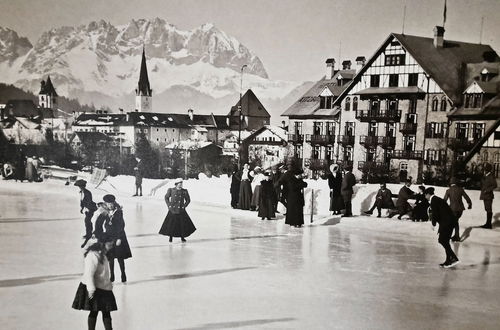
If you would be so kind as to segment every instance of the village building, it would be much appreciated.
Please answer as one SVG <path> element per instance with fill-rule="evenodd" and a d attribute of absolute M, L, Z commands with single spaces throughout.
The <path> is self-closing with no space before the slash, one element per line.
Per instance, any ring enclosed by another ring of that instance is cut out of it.
<path fill-rule="evenodd" d="M 257 165 L 265 169 L 269 169 L 285 162 L 289 155 L 289 151 L 287 139 L 287 131 L 285 128 L 271 125 L 266 125 L 252 133 L 241 142 L 241 159 L 242 163 L 248 163 L 253 165 L 252 167 Z"/>
<path fill-rule="evenodd" d="M 424 171 L 435 171 L 436 167 L 449 166 L 453 161 L 463 159 L 466 153 L 482 140 L 494 124 L 496 120 L 483 120 L 466 123 L 457 120 L 457 110 L 466 111 L 483 107 L 498 94 L 497 84 L 479 80 L 483 77 L 474 72 L 485 72 L 485 78 L 494 83 L 497 74 L 499 58 L 491 47 L 487 45 L 444 40 L 444 28 L 438 26 L 434 30 L 434 38 L 430 38 L 392 33 L 356 75 L 351 83 L 334 102 L 334 106 L 341 106 L 340 119 L 340 134 L 338 159 L 343 162 L 352 162 L 355 175 L 360 177 L 365 170 L 375 167 L 386 171 L 395 170 L 402 181 L 409 177 L 421 180 Z"/>
<path fill-rule="evenodd" d="M 282 116 L 288 117 L 288 140 L 291 149 L 289 161 L 296 161 L 300 166 L 309 168 L 313 171 L 324 170 L 332 163 L 338 161 L 338 148 L 336 148 L 336 137 L 340 138 L 341 143 L 339 120 L 340 106 L 334 103 L 339 96 L 350 84 L 357 71 L 351 68 L 352 64 L 350 60 L 342 61 L 342 69 L 336 69 L 334 59 L 329 57 L 326 61 L 326 75 L 318 81 L 300 98 L 285 111 Z M 361 56 L 357 58 L 357 67 L 364 65 L 365 58 Z M 352 106 L 357 108 L 357 98 Z"/>
<path fill-rule="evenodd" d="M 227 116 L 229 119 L 229 125 L 232 130 L 244 130 L 251 131 L 259 129 L 264 126 L 270 124 L 270 115 L 257 97 L 251 89 L 248 89 L 238 102 L 233 106 L 231 108 Z"/>

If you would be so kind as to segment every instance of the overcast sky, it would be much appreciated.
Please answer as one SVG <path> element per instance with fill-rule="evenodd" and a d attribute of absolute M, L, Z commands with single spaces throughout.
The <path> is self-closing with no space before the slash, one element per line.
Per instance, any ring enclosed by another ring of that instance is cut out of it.
<path fill-rule="evenodd" d="M 272 79 L 293 80 L 316 80 L 324 74 L 324 62 L 329 56 L 338 59 L 341 47 L 341 60 L 354 58 L 360 55 L 370 57 L 390 32 L 402 33 L 403 7 L 406 2 L 406 14 L 405 33 L 431 37 L 433 26 L 442 24 L 444 0 L 139 0 L 135 1 L 125 0 L 0 0 L 0 26 L 11 28 L 34 43 L 41 33 L 53 27 L 86 24 L 93 20 L 104 19 L 115 25 L 124 24 L 132 19 L 161 17 L 181 29 L 188 30 L 209 22 L 214 23 L 218 28 L 235 37 L 259 56 Z M 489 44 L 500 54 L 500 0 L 448 0 L 445 39 L 479 43 L 482 16 L 484 20 L 482 43 Z"/>

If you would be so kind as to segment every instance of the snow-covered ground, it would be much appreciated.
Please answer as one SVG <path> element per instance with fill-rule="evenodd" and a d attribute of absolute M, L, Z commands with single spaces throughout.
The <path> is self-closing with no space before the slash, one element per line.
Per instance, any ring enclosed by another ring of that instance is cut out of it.
<path fill-rule="evenodd" d="M 198 230 L 184 243 L 168 243 L 168 239 L 157 234 L 166 212 L 163 197 L 166 187 L 161 188 L 154 197 L 132 197 L 134 184 L 133 177 L 115 177 L 97 189 L 90 187 L 96 201 L 111 191 L 124 207 L 126 230 L 134 257 L 126 261 L 128 284 L 115 283 L 114 290 L 119 310 L 112 314 L 115 329 L 380 329 L 498 329 L 500 317 L 497 310 L 500 294 L 500 253 L 499 230 L 473 229 L 466 240 L 452 245 L 462 262 L 455 269 L 445 270 L 437 266 L 445 257 L 429 224 L 361 216 L 343 219 L 318 217 L 300 230 L 285 225 L 282 216 L 273 221 L 260 221 L 254 212 L 230 209 L 228 179 L 189 180 L 185 183 L 194 200 L 187 209 Z M 42 183 L 18 183 L 0 180 L 0 319 L 2 329 L 81 329 L 86 327 L 87 312 L 73 311 L 70 307 L 83 268 L 80 241 L 84 227 L 78 204 L 78 188 L 64 185 L 63 180 L 48 180 Z M 477 192 L 471 192 L 475 209 L 465 212 L 463 231 L 469 224 L 480 225 L 483 218 Z M 355 199 L 356 209 L 375 192 L 376 186 L 359 186 Z M 158 182 L 144 180 L 145 193 Z M 323 187 L 325 182 L 310 182 L 312 187 Z M 327 206 L 322 195 L 319 206 L 322 210 Z M 102 329 L 99 318 L 98 329 Z"/>

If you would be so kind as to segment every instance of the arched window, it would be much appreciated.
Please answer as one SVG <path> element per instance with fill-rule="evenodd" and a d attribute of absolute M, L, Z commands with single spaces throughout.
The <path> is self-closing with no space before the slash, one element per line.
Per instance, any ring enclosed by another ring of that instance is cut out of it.
<path fill-rule="evenodd" d="M 442 111 L 446 111 L 447 109 L 447 100 L 445 96 L 444 95 L 441 99 L 441 105 L 440 110 Z"/>
<path fill-rule="evenodd" d="M 347 97 L 345 103 L 345 110 L 348 111 L 350 110 L 350 99 L 351 98 Z"/>
<path fill-rule="evenodd" d="M 483 162 L 488 162 L 488 153 L 486 150 L 482 153 L 482 157 L 481 157 Z"/>
<path fill-rule="evenodd" d="M 438 111 L 439 102 L 437 97 L 434 97 L 432 101 L 432 111 Z"/>
<path fill-rule="evenodd" d="M 357 111 L 358 109 L 358 99 L 359 98 L 355 97 L 353 99 L 353 108 L 352 106 L 353 111 Z"/>
<path fill-rule="evenodd" d="M 498 153 L 495 153 L 494 160 L 495 163 L 500 163 L 500 152 L 496 152 Z"/>

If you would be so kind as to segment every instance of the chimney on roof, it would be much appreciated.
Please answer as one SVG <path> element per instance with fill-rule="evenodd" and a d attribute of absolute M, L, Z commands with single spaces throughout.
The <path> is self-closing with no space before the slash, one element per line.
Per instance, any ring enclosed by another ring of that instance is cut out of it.
<path fill-rule="evenodd" d="M 359 56 L 356 58 L 356 62 L 357 70 L 355 71 L 359 72 L 366 63 L 366 57 L 364 56 Z"/>
<path fill-rule="evenodd" d="M 325 63 L 326 63 L 326 79 L 330 79 L 334 76 L 335 70 L 335 59 L 333 58 L 328 58 Z"/>
<path fill-rule="evenodd" d="M 192 109 L 188 109 L 188 114 L 191 121 L 193 120 L 194 110 Z"/>
<path fill-rule="evenodd" d="M 351 68 L 351 64 L 353 63 L 349 60 L 344 60 L 342 63 L 342 69 L 345 70 L 350 70 Z"/>
<path fill-rule="evenodd" d="M 437 48 L 442 48 L 444 45 L 444 34 L 445 30 L 444 27 L 440 26 L 435 26 L 434 30 L 434 46 Z"/>
<path fill-rule="evenodd" d="M 123 114 L 124 110 L 125 109 L 119 108 L 120 114 Z"/>

